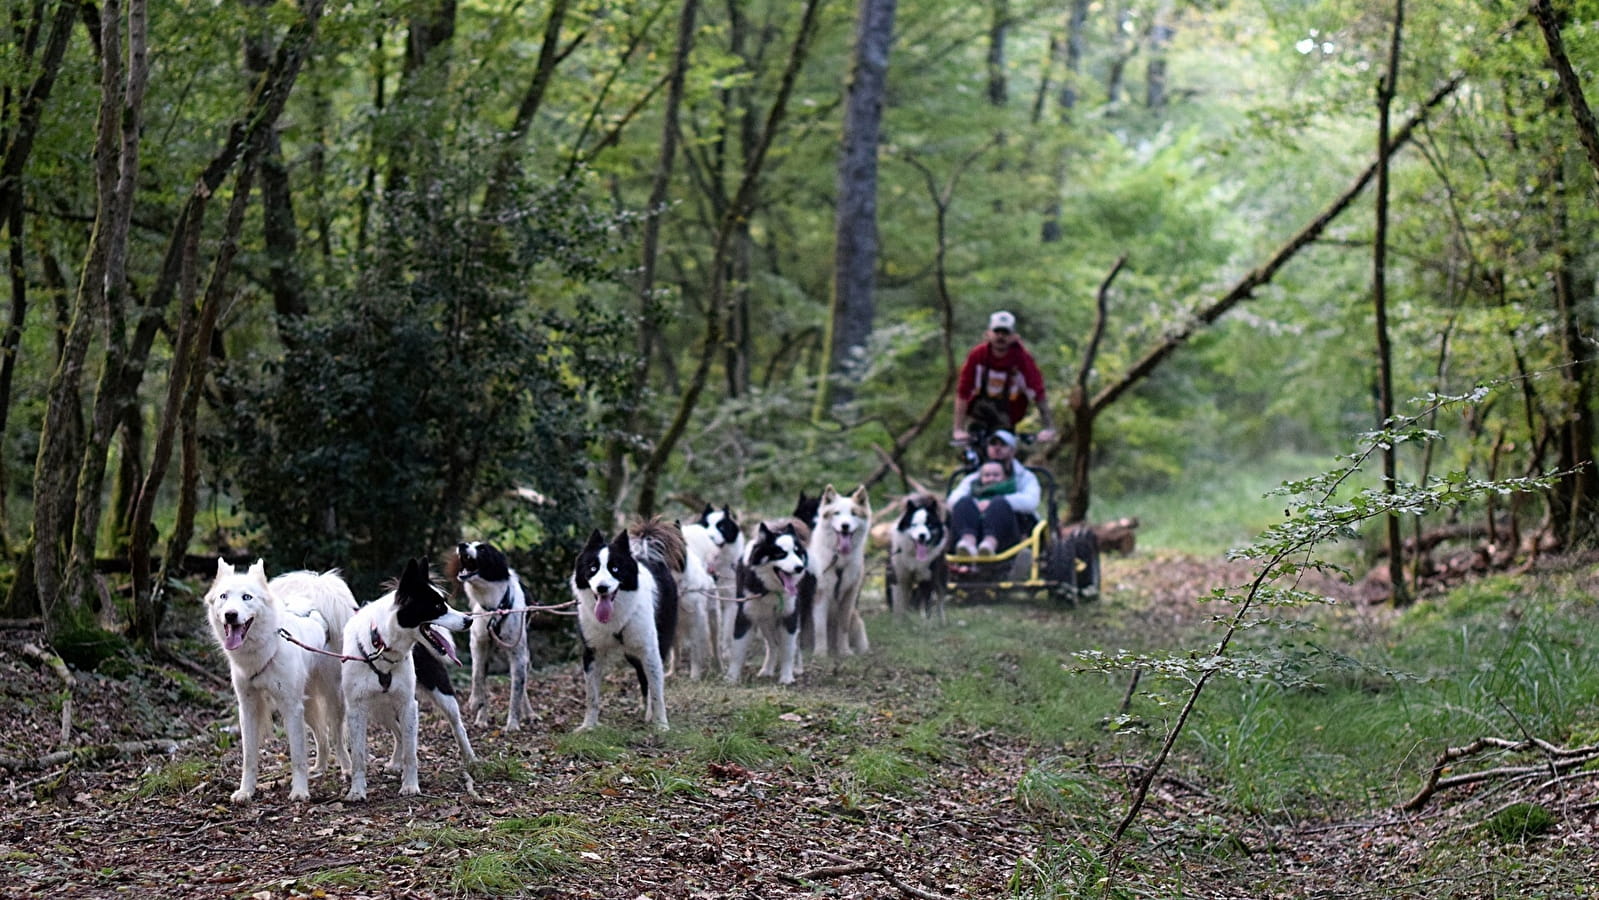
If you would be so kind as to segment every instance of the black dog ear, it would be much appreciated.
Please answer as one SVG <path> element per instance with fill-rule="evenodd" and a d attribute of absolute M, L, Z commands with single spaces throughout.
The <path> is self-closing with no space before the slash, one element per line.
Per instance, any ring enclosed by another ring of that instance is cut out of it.
<path fill-rule="evenodd" d="M 429 582 L 427 562 L 416 558 L 410 558 L 407 563 L 399 583 L 399 587 L 402 591 L 413 592 L 428 586 Z"/>
<path fill-rule="evenodd" d="M 595 552 L 604 546 L 605 541 L 603 536 L 599 530 L 595 529 L 591 533 L 582 551 L 585 555 Z"/>
<path fill-rule="evenodd" d="M 612 557 L 618 559 L 631 557 L 631 541 L 628 532 L 624 529 L 616 535 L 609 545 Z"/>
<path fill-rule="evenodd" d="M 709 516 L 715 511 L 711 504 L 707 502 L 700 516 L 700 521 L 702 524 L 708 521 Z"/>

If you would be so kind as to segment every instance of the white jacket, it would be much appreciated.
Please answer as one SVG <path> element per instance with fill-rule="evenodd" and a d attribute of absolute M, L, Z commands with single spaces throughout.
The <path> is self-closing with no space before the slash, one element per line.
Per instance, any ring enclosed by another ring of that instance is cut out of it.
<path fill-rule="evenodd" d="M 1015 514 L 1035 514 L 1041 502 L 1042 490 L 1037 476 L 1023 464 L 1013 461 L 1011 465 L 1011 473 L 1016 485 L 1015 491 L 1003 496 Z M 949 494 L 948 503 L 951 507 L 959 500 L 971 494 L 979 476 L 979 471 L 973 471 L 963 478 Z"/>

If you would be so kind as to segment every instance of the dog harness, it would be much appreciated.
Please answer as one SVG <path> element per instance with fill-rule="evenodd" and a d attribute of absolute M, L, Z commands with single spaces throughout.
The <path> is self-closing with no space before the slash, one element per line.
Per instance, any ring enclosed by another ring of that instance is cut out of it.
<path fill-rule="evenodd" d="M 357 647 L 362 650 L 362 659 L 375 674 L 383 691 L 387 693 L 391 687 L 393 672 L 379 669 L 375 664 L 375 660 L 383 655 L 388 649 L 382 640 L 376 628 L 374 626 L 370 631 L 370 641 L 374 649 L 368 654 L 357 640 Z"/>
<path fill-rule="evenodd" d="M 501 638 L 502 629 L 512 608 L 511 591 L 511 585 L 509 580 L 504 593 L 495 610 L 501 614 L 491 622 L 490 628 L 497 640 L 505 647 L 515 646 L 516 642 L 507 642 Z"/>

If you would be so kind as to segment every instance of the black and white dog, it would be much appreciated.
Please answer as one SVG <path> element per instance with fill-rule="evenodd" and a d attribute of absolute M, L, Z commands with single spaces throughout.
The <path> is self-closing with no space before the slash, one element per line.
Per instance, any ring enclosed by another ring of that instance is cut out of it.
<path fill-rule="evenodd" d="M 718 660 L 725 670 L 729 658 L 731 636 L 736 609 L 731 600 L 737 593 L 736 567 L 744 552 L 745 538 L 734 515 L 726 505 L 718 510 L 707 504 L 703 512 L 694 520 L 681 526 L 688 553 L 697 557 L 714 583 L 714 594 L 707 599 L 706 610 L 711 642 Z"/>
<path fill-rule="evenodd" d="M 474 541 L 459 543 L 447 571 L 464 589 L 474 613 L 470 629 L 471 683 L 467 709 L 477 726 L 487 726 L 489 721 L 487 675 L 490 659 L 498 651 L 507 659 L 511 685 L 505 729 L 508 733 L 519 731 L 524 720 L 533 717 L 527 695 L 527 680 L 530 657 L 528 641 L 527 602 L 519 579 L 503 552 L 490 543 Z"/>
<path fill-rule="evenodd" d="M 779 684 L 791 684 L 803 670 L 799 649 L 801 619 L 815 599 L 816 577 L 812 572 L 808 552 L 809 530 L 802 521 L 790 519 L 760 523 L 737 568 L 738 595 L 732 632 L 731 651 L 725 679 L 732 684 L 740 680 L 751 640 L 758 635 L 766 641 L 766 655 L 758 677 L 776 676 Z"/>
<path fill-rule="evenodd" d="M 924 618 L 930 618 L 935 611 L 940 622 L 945 622 L 945 599 L 948 577 L 945 549 L 949 541 L 948 508 L 938 497 L 930 494 L 912 494 L 904 500 L 904 511 L 890 534 L 890 553 L 886 579 L 886 600 L 896 618 L 911 610 L 920 610 Z"/>
<path fill-rule="evenodd" d="M 401 775 L 400 795 L 418 795 L 418 695 L 425 696 L 448 717 L 465 762 L 475 761 L 445 668 L 430 650 L 458 663 L 452 639 L 439 628 L 461 631 L 468 627 L 468 616 L 447 606 L 445 594 L 431 582 L 425 560 L 411 559 L 392 591 L 362 608 L 346 624 L 343 634 L 343 654 L 357 660 L 344 662 L 342 685 L 347 741 L 353 764 L 346 801 L 365 801 L 368 724 L 374 722 L 393 731 L 396 747 L 390 766 L 399 768 Z"/>
<path fill-rule="evenodd" d="M 665 534 L 641 535 L 641 542 L 650 548 L 635 555 L 633 536 L 625 529 L 608 543 L 596 529 L 576 558 L 570 586 L 577 603 L 587 701 L 586 715 L 578 731 L 590 730 L 599 723 L 600 697 L 605 665 L 618 653 L 631 665 L 637 675 L 643 696 L 644 720 L 663 731 L 668 728 L 664 689 L 664 660 L 670 652 L 677 627 L 678 603 L 676 582 L 666 562 L 670 537 Z M 676 537 L 676 554 L 683 554 L 681 534 L 672 526 L 661 526 Z"/>

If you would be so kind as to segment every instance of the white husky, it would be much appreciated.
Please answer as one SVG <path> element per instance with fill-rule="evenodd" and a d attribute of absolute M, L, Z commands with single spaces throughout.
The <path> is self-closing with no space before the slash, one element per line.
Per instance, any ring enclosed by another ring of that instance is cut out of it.
<path fill-rule="evenodd" d="M 256 791 L 262 743 L 274 709 L 281 715 L 289 746 L 291 765 L 290 801 L 309 800 L 307 726 L 314 732 L 318 750 L 314 775 L 326 771 L 332 758 L 347 772 L 351 764 L 342 738 L 343 712 L 340 691 L 340 661 L 302 648 L 279 634 L 280 629 L 304 646 L 336 653 L 343 627 L 355 615 L 356 603 L 339 573 L 290 572 L 268 581 L 262 560 L 241 572 L 219 557 L 215 578 L 205 598 L 208 620 L 227 657 L 238 705 L 243 759 L 241 782 L 231 799 L 238 804 L 252 800 Z"/>
<path fill-rule="evenodd" d="M 843 656 L 868 652 L 869 644 L 858 606 L 865 577 L 865 556 L 871 517 L 870 499 L 867 490 L 863 485 L 847 496 L 840 494 L 830 483 L 824 490 L 819 501 L 816 524 L 809 542 L 810 563 L 817 580 L 815 600 L 812 606 L 808 634 L 801 637 L 815 655 Z"/>

